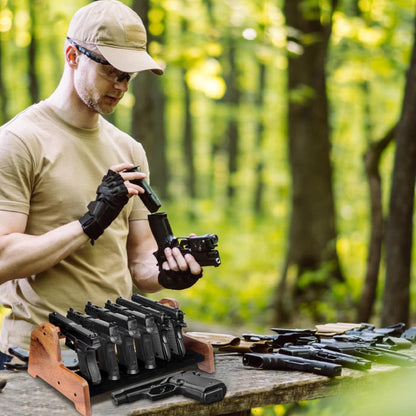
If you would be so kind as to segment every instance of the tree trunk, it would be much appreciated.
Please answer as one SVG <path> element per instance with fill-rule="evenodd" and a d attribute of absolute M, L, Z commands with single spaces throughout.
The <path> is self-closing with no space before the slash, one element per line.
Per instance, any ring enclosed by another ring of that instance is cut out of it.
<path fill-rule="evenodd" d="M 369 184 L 371 211 L 371 227 L 366 276 L 360 301 L 358 305 L 357 322 L 368 322 L 371 317 L 376 295 L 383 242 L 384 238 L 384 221 L 382 205 L 382 192 L 381 179 L 379 171 L 380 158 L 383 152 L 394 138 L 396 127 L 394 127 L 380 140 L 371 144 L 364 156 L 364 160 L 365 168 Z"/>
<path fill-rule="evenodd" d="M 238 69 L 236 61 L 236 51 L 235 40 L 230 36 L 228 40 L 228 60 L 228 69 L 226 79 L 227 90 L 223 100 L 227 104 L 228 123 L 226 135 L 227 139 L 228 161 L 228 167 L 229 177 L 227 187 L 227 195 L 231 203 L 232 202 L 235 194 L 235 175 L 237 171 L 238 149 L 239 136 L 238 127 L 238 109 L 240 101 L 240 91 L 238 83 Z"/>
<path fill-rule="evenodd" d="M 259 113 L 257 122 L 256 143 L 256 148 L 259 152 L 255 155 L 256 159 L 255 170 L 256 168 L 256 182 L 254 192 L 254 211 L 257 215 L 261 215 L 262 211 L 262 203 L 264 191 L 264 179 L 263 175 L 264 171 L 264 159 L 262 150 L 263 146 L 264 130 L 264 120 Z M 263 100 L 265 95 L 266 83 L 266 67 L 263 63 L 259 63 L 259 89 L 256 99 L 256 104 L 259 109 L 263 108 Z"/>
<path fill-rule="evenodd" d="M 28 65 L 29 87 L 30 94 L 32 103 L 35 103 L 39 101 L 39 85 L 36 68 L 37 54 L 36 17 L 38 15 L 37 10 L 38 1 L 29 1 L 30 25 L 31 41 L 28 48 Z"/>
<path fill-rule="evenodd" d="M 185 115 L 184 124 L 184 153 L 186 168 L 187 175 L 186 176 L 186 182 L 188 194 L 192 199 L 196 197 L 196 177 L 194 161 L 193 130 L 193 122 L 191 108 L 191 92 L 187 84 L 186 80 L 185 71 L 183 72 L 184 86 L 184 111 Z"/>
<path fill-rule="evenodd" d="M 325 66 L 331 29 L 332 19 L 325 24 L 321 24 L 321 12 L 318 6 L 306 12 L 302 7 L 306 4 L 301 0 L 285 0 L 285 10 L 286 22 L 289 29 L 288 45 L 289 55 L 288 78 L 289 103 L 288 116 L 289 157 L 292 181 L 292 210 L 290 223 L 289 244 L 285 268 L 279 288 L 287 290 L 286 280 L 289 269 L 295 269 L 296 280 L 293 293 L 277 293 L 275 322 L 279 322 L 281 316 L 288 315 L 288 311 L 283 311 L 285 301 L 290 297 L 293 308 L 306 307 L 315 319 L 322 319 L 314 307 L 315 301 L 320 301 L 334 281 L 343 281 L 336 248 L 337 235 L 335 221 L 334 198 L 332 184 L 332 168 L 330 160 L 330 134 Z M 302 280 L 306 275 L 309 281 Z"/>
<path fill-rule="evenodd" d="M 168 194 L 168 175 L 166 149 L 166 137 L 164 117 L 165 105 L 165 98 L 161 86 L 162 78 L 149 71 L 142 71 L 133 82 L 132 91 L 135 97 L 135 102 L 132 114 L 132 135 L 143 144 L 147 155 L 150 167 L 152 187 L 162 200 L 167 198 Z M 143 1 L 135 0 L 132 7 L 139 15 L 142 19 L 147 30 L 148 24 L 149 1 Z M 153 39 L 150 33 L 147 31 L 148 43 Z"/>
<path fill-rule="evenodd" d="M 191 91 L 187 82 L 186 72 L 186 68 L 182 68 L 182 73 L 184 97 L 184 130 L 183 149 L 186 168 L 187 175 L 186 176 L 186 180 L 187 196 L 192 198 L 192 199 L 196 197 L 196 176 L 194 160 L 194 145 L 193 124 L 193 120 L 191 108 L 192 102 L 191 95 Z M 185 36 L 188 32 L 188 25 L 187 21 L 184 17 L 181 21 L 181 30 Z"/>
<path fill-rule="evenodd" d="M 386 276 L 383 301 L 382 321 L 380 325 L 384 326 L 399 322 L 409 323 L 410 280 L 413 225 L 412 221 L 413 213 L 416 164 L 416 142 L 415 138 L 416 124 L 416 31 L 410 67 L 407 78 L 401 117 L 397 131 L 395 157 L 390 198 L 389 215 L 386 228 Z"/>

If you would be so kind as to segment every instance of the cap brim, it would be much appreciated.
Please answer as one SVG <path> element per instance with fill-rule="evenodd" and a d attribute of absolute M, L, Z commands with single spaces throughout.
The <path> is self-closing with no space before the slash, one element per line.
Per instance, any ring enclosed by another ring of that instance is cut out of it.
<path fill-rule="evenodd" d="M 149 70 L 158 75 L 162 75 L 164 72 L 160 65 L 157 64 L 145 50 L 137 50 L 116 48 L 107 46 L 96 45 L 106 60 L 113 66 L 120 71 L 132 73 L 142 71 Z"/>

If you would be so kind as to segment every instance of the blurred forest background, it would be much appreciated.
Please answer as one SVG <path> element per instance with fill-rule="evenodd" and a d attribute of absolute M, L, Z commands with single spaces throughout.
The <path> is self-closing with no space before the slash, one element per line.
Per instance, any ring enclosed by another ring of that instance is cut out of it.
<path fill-rule="evenodd" d="M 414 272 L 413 213 L 415 165 L 415 73 L 411 69 L 414 40 L 415 0 L 124 0 L 141 15 L 148 30 L 148 50 L 166 69 L 164 77 L 142 72 L 136 79 L 110 120 L 143 143 L 150 161 L 152 186 L 161 199 L 175 235 L 218 233 L 222 266 L 206 268 L 202 279 L 188 291 L 152 294 L 153 298 L 168 296 L 177 298 L 190 323 L 200 330 L 204 325 L 228 327 L 238 335 L 240 328 L 266 330 L 272 325 L 310 327 L 317 323 L 339 321 L 366 321 L 384 325 L 402 321 L 410 324 L 416 315 Z M 70 17 L 88 1 L 0 0 L 0 120 L 2 124 L 29 105 L 47 97 L 58 84 L 63 67 L 63 44 Z"/>
<path fill-rule="evenodd" d="M 162 201 L 175 235 L 218 233 L 222 266 L 206 268 L 202 280 L 186 291 L 151 294 L 155 300 L 167 295 L 178 299 L 191 329 L 223 329 L 238 335 L 249 329 L 267 332 L 270 326 L 312 327 L 317 323 L 340 321 L 368 321 L 383 326 L 401 321 L 412 324 L 416 317 L 416 296 L 413 233 L 413 216 L 416 156 L 416 65 L 414 52 L 415 0 L 123 0 L 141 15 L 148 30 L 148 50 L 167 70 L 162 78 L 150 73 L 139 74 L 110 120 L 143 143 L 150 161 L 152 186 Z M 63 45 L 70 17 L 88 1 L 0 0 L 0 121 L 1 125 L 27 106 L 47 97 L 58 84 L 63 67 Z M 255 414 L 288 414 L 302 404 L 254 410 Z M 310 414 L 332 414 L 330 410 L 311 404 Z"/>

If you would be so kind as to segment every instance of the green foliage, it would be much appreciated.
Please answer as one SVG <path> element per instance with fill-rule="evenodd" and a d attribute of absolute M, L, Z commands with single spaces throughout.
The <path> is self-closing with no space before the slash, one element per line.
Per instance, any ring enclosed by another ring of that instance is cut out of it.
<path fill-rule="evenodd" d="M 205 268 L 203 278 L 193 287 L 181 292 L 164 291 L 151 295 L 155 300 L 167 295 L 178 299 L 190 328 L 198 329 L 203 325 L 227 327 L 230 332 L 249 327 L 267 331 L 278 278 L 284 262 L 290 209 L 290 179 L 287 168 L 286 107 L 288 99 L 301 104 L 313 96 L 313 92 L 300 85 L 287 97 L 286 83 L 287 53 L 303 53 L 294 42 L 287 42 L 281 1 L 253 1 L 152 0 L 148 30 L 158 39 L 149 44 L 149 51 L 167 65 L 166 75 L 160 80 L 166 96 L 167 151 L 171 170 L 169 187 L 172 200 L 163 202 L 175 235 L 214 233 L 219 235 L 219 247 L 222 263 L 218 268 Z M 327 69 L 327 85 L 331 107 L 332 151 L 338 234 L 337 248 L 347 282 L 334 284 L 328 293 L 293 312 L 310 318 L 310 309 L 329 320 L 354 319 L 355 310 L 341 311 L 330 305 L 352 304 L 359 298 L 365 274 L 369 234 L 369 211 L 368 188 L 361 157 L 370 143 L 382 137 L 397 121 L 400 114 L 405 77 L 413 41 L 414 0 L 343 0 L 334 15 Z M 7 117 L 3 122 L 30 104 L 27 51 L 31 39 L 30 30 L 29 1 L 5 0 L 0 3 L 1 72 L 6 86 Z M 66 2 L 44 0 L 36 3 L 36 32 L 39 48 L 36 64 L 42 99 L 50 94 L 59 80 L 62 68 L 62 48 L 68 22 L 75 10 L 89 2 L 85 0 Z M 255 416 L 398 414 L 407 415 L 414 406 L 404 388 L 398 388 L 393 401 L 377 399 L 391 396 L 388 387 L 386 395 L 353 397 L 340 402 L 330 399 L 253 409 Z M 190 201 L 185 184 L 189 170 L 184 162 L 182 141 L 184 128 L 184 79 L 191 92 L 198 198 Z M 230 175 L 227 163 L 227 123 L 231 116 L 237 120 L 240 132 L 238 171 Z M 228 70 L 237 78 L 242 100 L 238 108 L 227 106 L 220 101 L 227 92 L 226 74 Z M 140 98 L 127 94 L 114 116 L 116 125 L 129 132 L 133 101 Z M 390 147 L 382 159 L 383 203 L 387 213 L 394 146 Z M 304 2 L 302 12 L 315 17 L 318 11 L 325 22 L 330 18 L 330 1 L 309 0 Z M 258 181 L 257 166 L 260 161 L 263 166 L 261 182 L 264 188 L 260 212 L 254 210 L 256 199 L 253 191 Z M 319 281 L 325 277 L 326 269 L 303 275 L 300 285 Z M 226 57 L 231 39 L 237 48 L 236 67 L 230 69 Z M 266 67 L 265 90 L 259 91 L 259 64 Z M 229 179 L 236 189 L 233 200 L 228 199 L 227 186 Z M 411 311 L 416 311 L 416 286 L 412 283 Z M 262 142 L 258 143 L 257 130 L 262 122 Z M 0 307 L 0 323 L 6 311 Z"/>
<path fill-rule="evenodd" d="M 276 286 L 285 257 L 288 221 L 290 210 L 290 179 L 287 167 L 286 118 L 287 93 L 286 88 L 287 51 L 292 47 L 286 41 L 282 2 L 242 0 L 233 2 L 211 1 L 152 0 L 148 29 L 157 39 L 149 45 L 150 51 L 167 64 L 166 74 L 160 81 L 166 95 L 166 120 L 171 201 L 163 201 L 176 235 L 212 232 L 218 233 L 222 265 L 217 268 L 206 268 L 203 279 L 192 289 L 175 294 L 183 305 L 189 317 L 212 324 L 220 322 L 225 325 L 267 325 Z M 355 2 L 343 0 L 333 16 L 333 27 L 327 70 L 331 109 L 333 178 L 336 197 L 338 240 L 337 247 L 347 280 L 346 284 L 336 284 L 329 295 L 337 303 L 350 298 L 354 301 L 359 297 L 365 273 L 369 230 L 369 206 L 367 185 L 361 158 L 370 142 L 378 139 L 397 122 L 400 112 L 406 70 L 408 66 L 413 38 L 414 2 L 388 0 Z M 0 37 L 2 44 L 1 68 L 7 90 L 7 112 L 9 118 L 30 104 L 29 81 L 27 74 L 31 22 L 28 1 L 7 0 L 0 3 Z M 62 48 L 68 22 L 74 12 L 88 1 L 58 2 L 46 0 L 36 3 L 36 35 L 39 47 L 36 64 L 42 99 L 49 95 L 58 81 L 62 68 Z M 197 200 L 189 201 L 185 182 L 189 171 L 183 157 L 184 105 L 183 79 L 190 89 L 195 147 Z M 230 116 L 237 120 L 240 136 L 237 170 L 232 175 L 228 169 L 227 126 Z M 237 78 L 241 96 L 238 108 L 219 102 L 227 92 L 226 73 L 230 69 Z M 116 124 L 126 131 L 130 130 L 132 104 L 137 97 L 127 94 L 114 116 Z M 383 202 L 387 212 L 393 145 L 382 160 Z M 327 20 L 330 10 L 329 1 L 313 1 L 303 2 L 304 13 L 314 13 L 321 7 L 322 18 Z M 328 298 L 316 299 L 316 308 L 329 317 L 337 316 L 334 308 L 328 310 Z M 299 85 L 289 98 L 301 103 L 313 93 Z M 236 45 L 236 67 L 229 68 L 227 56 L 230 40 Z M 261 210 L 255 212 L 256 196 L 254 190 L 260 182 L 265 190 L 260 202 Z M 260 91 L 259 64 L 265 65 L 265 88 Z M 233 184 L 235 192 L 231 201 L 227 193 L 227 183 Z M 263 167 L 259 183 L 257 169 L 259 162 Z M 262 142 L 258 140 L 258 128 L 262 126 Z M 313 278 L 323 276 L 323 271 L 317 271 Z M 416 309 L 413 295 L 411 308 Z"/>

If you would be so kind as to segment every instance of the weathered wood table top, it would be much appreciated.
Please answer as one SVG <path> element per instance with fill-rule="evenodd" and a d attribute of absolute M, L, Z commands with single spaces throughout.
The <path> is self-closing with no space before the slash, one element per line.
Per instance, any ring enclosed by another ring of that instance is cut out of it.
<path fill-rule="evenodd" d="M 393 374 L 403 372 L 416 372 L 416 367 L 402 368 L 391 365 L 374 364 L 370 370 L 366 371 L 351 370 L 343 368 L 341 376 L 330 378 L 309 373 L 285 371 L 263 370 L 243 366 L 241 354 L 216 354 L 215 359 L 216 372 L 211 375 L 203 373 L 204 376 L 211 376 L 224 382 L 227 387 L 227 394 L 222 401 L 208 405 L 204 405 L 182 396 L 176 396 L 153 402 L 146 399 L 114 407 L 109 393 L 91 398 L 93 416 L 109 415 L 114 416 L 122 415 L 171 416 L 243 414 L 249 409 L 268 405 L 286 403 L 357 392 L 372 388 L 377 382 Z M 0 416 L 62 415 L 69 416 L 79 415 L 71 402 L 42 380 L 33 378 L 25 372 L 1 371 L 0 381 L 6 379 L 7 383 L 0 395 Z M 416 347 L 410 353 L 416 357 Z"/>

